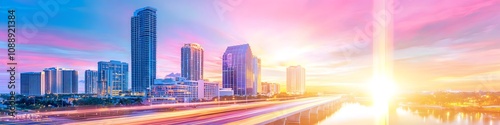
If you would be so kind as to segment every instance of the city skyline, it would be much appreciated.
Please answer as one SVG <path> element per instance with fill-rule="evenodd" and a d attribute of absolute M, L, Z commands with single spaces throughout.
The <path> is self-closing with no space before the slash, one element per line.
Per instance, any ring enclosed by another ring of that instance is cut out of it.
<path fill-rule="evenodd" d="M 274 1 L 246 1 L 234 7 L 234 11 L 225 13 L 222 20 L 213 7 L 213 2 L 201 2 L 194 4 L 187 2 L 174 3 L 153 1 L 146 3 L 139 2 L 123 3 L 104 1 L 97 4 L 82 2 L 69 2 L 61 6 L 60 11 L 49 19 L 48 23 L 42 27 L 38 27 L 38 31 L 35 36 L 20 38 L 19 54 L 24 55 L 19 72 L 39 71 L 46 67 L 69 67 L 81 72 L 87 69 L 97 70 L 95 62 L 102 60 L 122 60 L 129 63 L 129 29 L 130 16 L 138 7 L 153 6 L 163 13 L 157 18 L 165 23 L 158 26 L 162 33 L 158 38 L 158 48 L 165 49 L 158 53 L 157 77 L 162 77 L 172 72 L 180 72 L 179 48 L 185 43 L 194 42 L 204 45 L 206 61 L 206 78 L 212 81 L 221 81 L 220 56 L 226 46 L 248 43 L 255 47 L 254 53 L 262 58 L 262 81 L 284 84 L 285 70 L 287 66 L 300 64 L 308 68 L 311 73 L 307 79 L 311 86 L 336 86 L 363 85 L 370 76 L 370 48 L 354 43 L 358 29 L 362 31 L 370 22 L 371 4 L 360 1 L 341 2 L 335 1 L 296 1 L 292 2 Z M 475 91 L 485 76 L 497 75 L 498 52 L 498 26 L 494 23 L 500 20 L 494 16 L 498 12 L 494 1 L 479 2 L 469 1 L 441 1 L 436 4 L 432 1 L 427 0 L 416 2 L 400 1 L 401 12 L 395 15 L 395 54 L 395 77 L 398 84 L 405 88 L 421 90 L 434 90 L 453 89 Z M 43 10 L 36 5 L 24 2 L 13 2 L 1 9 L 22 6 L 20 13 L 30 19 L 34 13 Z M 427 6 L 432 9 L 423 11 L 410 5 Z M 81 11 L 81 6 L 92 6 L 96 10 Z M 105 5 L 111 3 L 120 7 L 110 10 Z M 459 22 L 462 26 L 448 25 L 449 22 Z M 331 18 L 327 12 L 335 12 L 337 16 Z M 440 18 L 421 18 L 437 14 Z M 440 32 L 440 36 L 431 36 L 442 30 L 446 30 L 451 32 Z M 274 4 L 281 4 L 280 8 L 270 8 Z M 0 31 L 1 37 L 6 37 L 6 31 Z M 5 47 L 5 39 L 0 39 L 0 43 Z M 345 12 L 329 8 L 342 8 Z M 0 82 L 5 82 L 6 78 L 0 78 Z M 253 12 L 259 6 L 264 8 Z M 86 18 L 95 20 L 80 21 Z M 80 74 L 79 79 L 83 80 L 84 76 Z M 83 83 L 79 85 L 82 93 Z M 491 20 L 482 20 L 491 16 Z M 108 13 L 99 13 L 102 11 L 110 11 Z M 290 21 L 299 17 L 305 18 Z M 473 60 L 484 60 L 479 63 Z M 22 20 L 19 25 L 26 24 Z M 462 69 L 452 73 L 457 68 Z M 311 56 L 325 54 L 318 57 Z M 3 71 L 0 75 L 7 75 Z M 286 46 L 281 45 L 286 41 Z"/>
<path fill-rule="evenodd" d="M 0 73 L 0 89 L 0 124 L 61 124 L 65 125 L 98 124 L 136 125 L 153 124 L 214 124 L 218 125 L 289 124 L 309 125 L 358 124 L 364 125 L 449 124 L 499 124 L 500 98 L 500 39 L 500 0 L 287 0 L 194 0 L 172 1 L 148 0 L 139 1 L 103 0 L 72 1 L 68 0 L 14 1 L 0 0 L 0 18 L 0 50 L 0 62 L 5 65 Z"/>

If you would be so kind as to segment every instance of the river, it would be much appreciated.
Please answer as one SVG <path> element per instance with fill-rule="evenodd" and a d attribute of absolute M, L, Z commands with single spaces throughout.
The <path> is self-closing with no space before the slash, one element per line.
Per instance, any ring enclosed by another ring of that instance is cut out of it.
<path fill-rule="evenodd" d="M 394 107 L 390 107 L 388 113 L 389 125 L 500 125 L 500 113 L 488 112 L 459 111 L 453 110 L 435 109 L 413 108 L 397 106 L 392 106 Z M 323 120 L 318 123 L 320 125 L 371 125 L 376 123 L 377 114 L 376 113 L 376 108 L 368 104 L 364 104 L 353 102 L 349 103 L 343 103 L 340 109 L 336 111 Z"/>

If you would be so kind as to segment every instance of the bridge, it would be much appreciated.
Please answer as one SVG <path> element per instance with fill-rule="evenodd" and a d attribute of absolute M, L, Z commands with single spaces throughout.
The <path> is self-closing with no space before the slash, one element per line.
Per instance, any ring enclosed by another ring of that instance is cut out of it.
<path fill-rule="evenodd" d="M 228 123 L 228 125 L 248 125 L 252 124 L 253 125 L 257 124 L 262 125 L 274 125 L 297 124 L 307 124 L 323 116 L 327 115 L 331 113 L 336 109 L 340 108 L 340 106 L 343 101 L 342 97 L 333 97 L 331 98 L 327 98 L 323 100 L 290 108 L 283 108 L 283 109 L 253 117 Z"/>

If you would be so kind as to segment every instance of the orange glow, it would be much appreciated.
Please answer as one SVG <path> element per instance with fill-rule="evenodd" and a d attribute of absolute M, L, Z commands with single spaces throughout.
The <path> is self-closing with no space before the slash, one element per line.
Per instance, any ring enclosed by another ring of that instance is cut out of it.
<path fill-rule="evenodd" d="M 387 125 L 389 117 L 388 118 L 389 101 L 395 89 L 393 79 L 393 17 L 392 12 L 393 8 L 389 5 L 390 0 L 374 0 L 374 6 L 373 10 L 374 18 L 373 24 L 374 28 L 373 35 L 373 71 L 371 83 L 372 87 L 372 93 L 374 105 L 375 109 L 377 109 L 376 114 L 376 125 Z"/>

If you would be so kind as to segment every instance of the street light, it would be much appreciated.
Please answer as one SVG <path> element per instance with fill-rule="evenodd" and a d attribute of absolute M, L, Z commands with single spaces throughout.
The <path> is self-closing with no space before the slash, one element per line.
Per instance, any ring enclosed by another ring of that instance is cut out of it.
<path fill-rule="evenodd" d="M 236 104 L 234 94 L 233 95 L 232 99 L 234 103 L 235 104 Z"/>

